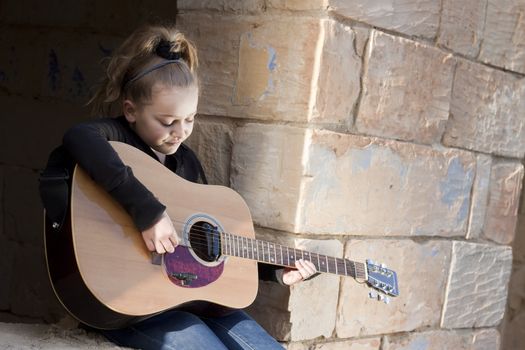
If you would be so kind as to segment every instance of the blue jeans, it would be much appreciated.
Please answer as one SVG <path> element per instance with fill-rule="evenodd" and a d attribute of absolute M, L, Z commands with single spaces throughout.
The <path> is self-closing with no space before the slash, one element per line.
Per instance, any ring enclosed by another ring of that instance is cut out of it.
<path fill-rule="evenodd" d="M 188 349 L 194 350 L 203 349 L 262 349 L 267 350 L 276 349 L 283 350 L 282 346 L 274 339 L 258 324 L 243 311 L 236 311 L 228 316 L 208 318 L 200 317 L 187 312 L 172 310 L 146 320 L 124 329 L 101 331 L 107 338 L 118 345 L 123 346 L 142 349 L 171 349 L 183 350 Z"/>

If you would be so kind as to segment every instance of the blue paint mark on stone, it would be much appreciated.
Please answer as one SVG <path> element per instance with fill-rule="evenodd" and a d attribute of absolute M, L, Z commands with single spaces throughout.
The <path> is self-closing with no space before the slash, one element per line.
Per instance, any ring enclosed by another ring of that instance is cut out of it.
<path fill-rule="evenodd" d="M 458 223 L 466 220 L 469 209 L 469 196 L 473 180 L 473 170 L 471 169 L 465 170 L 459 159 L 456 156 L 450 163 L 447 173 L 446 179 L 440 183 L 441 201 L 451 208 L 457 201 L 462 200 L 462 202 L 456 219 Z"/>
<path fill-rule="evenodd" d="M 352 153 L 352 174 L 356 174 L 360 172 L 365 171 L 369 169 L 371 165 L 373 154 L 372 148 L 368 147 L 370 148 L 366 148 L 358 150 L 354 150 Z"/>
<path fill-rule="evenodd" d="M 85 94 L 86 86 L 85 78 L 84 78 L 82 73 L 78 67 L 75 67 L 75 68 L 73 72 L 72 79 L 75 84 L 75 89 L 74 94 L 77 96 L 82 96 Z"/>
<path fill-rule="evenodd" d="M 100 42 L 98 45 L 99 49 L 103 54 L 106 57 L 110 56 L 113 50 L 111 49 L 104 48 Z"/>
<path fill-rule="evenodd" d="M 271 48 L 273 47 L 268 47 L 269 59 L 268 64 L 268 68 L 270 71 L 274 71 L 277 65 L 276 60 L 276 54 L 275 49 Z"/>
<path fill-rule="evenodd" d="M 429 342 L 427 339 L 421 338 L 416 338 L 410 345 L 410 350 L 425 350 L 429 349 Z"/>
<path fill-rule="evenodd" d="M 60 84 L 60 68 L 57 56 L 54 50 L 51 50 L 49 54 L 48 71 L 48 78 L 50 86 L 53 91 L 57 90 Z"/>

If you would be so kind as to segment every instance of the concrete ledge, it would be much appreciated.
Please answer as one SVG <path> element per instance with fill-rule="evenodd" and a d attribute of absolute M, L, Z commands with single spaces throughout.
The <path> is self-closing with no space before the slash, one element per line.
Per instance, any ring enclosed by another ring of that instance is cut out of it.
<path fill-rule="evenodd" d="M 63 328 L 57 325 L 39 324 L 5 323 L 0 323 L 0 350 L 15 349 L 25 349 L 38 350 L 42 349 L 51 350 L 80 349 L 105 350 L 130 349 L 117 346 L 106 340 L 103 336 L 93 333 L 89 333 L 82 329 L 76 328 Z"/>

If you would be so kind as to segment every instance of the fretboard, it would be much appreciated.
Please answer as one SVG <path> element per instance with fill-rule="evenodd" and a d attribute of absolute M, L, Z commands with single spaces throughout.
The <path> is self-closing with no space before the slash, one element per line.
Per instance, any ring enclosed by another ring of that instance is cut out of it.
<path fill-rule="evenodd" d="M 362 279 L 366 279 L 365 264 L 352 261 L 348 259 L 337 258 L 320 254 L 292 248 L 266 241 L 239 236 L 226 233 L 221 233 L 221 249 L 223 255 L 234 256 L 258 261 L 269 264 L 295 268 L 295 261 L 301 259 L 310 261 L 315 265 L 318 272 L 328 273 Z"/>

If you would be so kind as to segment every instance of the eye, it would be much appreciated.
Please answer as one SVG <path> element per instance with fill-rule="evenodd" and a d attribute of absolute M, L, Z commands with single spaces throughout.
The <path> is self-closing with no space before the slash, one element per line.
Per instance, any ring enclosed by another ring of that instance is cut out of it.
<path fill-rule="evenodd" d="M 194 117 L 188 117 L 190 118 L 186 118 L 185 121 L 188 123 L 193 123 L 194 121 Z"/>
<path fill-rule="evenodd" d="M 174 125 L 175 121 L 174 119 L 173 121 L 169 122 L 169 123 L 164 121 L 160 121 L 161 124 L 166 127 L 170 127 L 170 126 Z"/>

